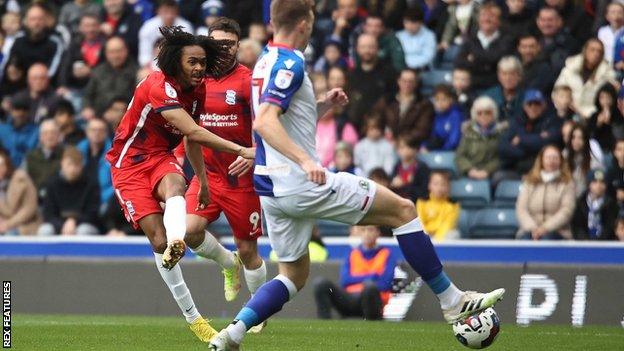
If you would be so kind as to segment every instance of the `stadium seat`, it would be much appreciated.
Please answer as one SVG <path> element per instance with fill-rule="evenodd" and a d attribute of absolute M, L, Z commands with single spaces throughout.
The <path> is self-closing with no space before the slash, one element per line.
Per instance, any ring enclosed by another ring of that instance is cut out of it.
<path fill-rule="evenodd" d="M 457 229 L 460 231 L 460 235 L 461 239 L 469 237 L 469 233 L 470 227 L 476 211 L 467 209 L 461 209 L 460 214 L 457 225 Z"/>
<path fill-rule="evenodd" d="M 490 184 L 488 180 L 474 180 L 467 178 L 463 178 L 451 182 L 451 186 L 450 197 L 461 204 L 462 208 L 478 209 L 487 206 L 490 202 L 491 197 Z"/>
<path fill-rule="evenodd" d="M 455 153 L 451 151 L 433 151 L 427 153 L 419 154 L 419 159 L 426 164 L 430 169 L 435 170 L 441 170 L 450 172 L 453 176 L 457 174 L 455 163 Z"/>
<path fill-rule="evenodd" d="M 518 228 L 518 224 L 514 208 L 513 209 L 486 208 L 478 211 L 475 214 L 470 228 L 468 237 L 472 239 L 511 239 L 515 238 Z"/>
<path fill-rule="evenodd" d="M 518 180 L 503 180 L 498 184 L 495 192 L 494 201 L 494 206 L 498 208 L 515 208 L 516 201 L 519 193 L 522 182 Z"/>
<path fill-rule="evenodd" d="M 420 89 L 422 94 L 429 97 L 432 93 L 436 85 L 441 84 L 450 84 L 452 77 L 452 70 L 440 69 L 429 69 L 431 70 L 424 71 L 420 73 L 421 88 Z"/>
<path fill-rule="evenodd" d="M 320 233 L 322 237 L 345 237 L 349 236 L 349 225 L 341 223 L 330 221 L 322 220 L 318 220 L 317 225 Z"/>

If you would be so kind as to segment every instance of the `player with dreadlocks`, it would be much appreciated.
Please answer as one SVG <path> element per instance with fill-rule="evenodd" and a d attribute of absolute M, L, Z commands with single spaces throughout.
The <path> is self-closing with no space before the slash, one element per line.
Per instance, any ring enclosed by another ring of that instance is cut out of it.
<path fill-rule="evenodd" d="M 112 164 L 111 170 L 114 190 L 128 221 L 145 232 L 152 246 L 158 271 L 168 287 L 192 330 L 201 341 L 208 342 L 216 332 L 199 313 L 184 280 L 178 261 L 183 257 L 186 247 L 183 239 L 186 231 L 186 204 L 185 200 L 186 178 L 172 151 L 184 138 L 188 157 L 200 181 L 198 208 L 204 208 L 209 202 L 208 186 L 201 148 L 202 146 L 252 159 L 255 153 L 254 149 L 244 147 L 216 136 L 194 122 L 203 113 L 204 91 L 203 77 L 208 73 L 218 75 L 229 68 L 230 59 L 226 43 L 202 36 L 197 36 L 184 32 L 181 27 L 165 27 L 160 29 L 164 37 L 156 60 L 160 70 L 150 74 L 137 85 L 133 98 L 116 132 L 112 148 L 107 155 L 107 160 Z M 165 202 L 164 212 L 160 205 Z"/>

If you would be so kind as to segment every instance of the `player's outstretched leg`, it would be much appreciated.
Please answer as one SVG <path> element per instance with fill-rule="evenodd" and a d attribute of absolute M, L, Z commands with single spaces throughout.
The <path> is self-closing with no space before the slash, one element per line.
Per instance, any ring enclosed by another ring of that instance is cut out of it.
<path fill-rule="evenodd" d="M 239 256 L 243 264 L 245 281 L 250 292 L 253 296 L 261 286 L 266 283 L 266 278 L 267 272 L 265 263 L 258 253 L 257 246 L 257 240 L 242 240 L 235 237 L 235 240 Z M 266 325 L 266 321 L 250 328 L 248 332 L 251 333 L 260 333 Z"/>
<path fill-rule="evenodd" d="M 240 279 L 240 274 L 242 265 L 238 256 L 235 252 L 232 252 L 221 245 L 217 239 L 208 231 L 204 229 L 208 223 L 206 219 L 197 215 L 191 214 L 187 216 L 188 229 L 185 237 L 185 241 L 189 246 L 192 252 L 201 257 L 213 260 L 221 266 L 223 270 L 224 280 L 224 293 L 226 301 L 233 301 L 237 296 L 241 288 Z"/>
<path fill-rule="evenodd" d="M 505 289 L 497 289 L 488 293 L 465 292 L 458 289 L 446 274 L 429 237 L 425 232 L 417 215 L 414 204 L 410 201 L 400 197 L 383 186 L 378 185 L 373 205 L 360 224 L 379 225 L 385 225 L 391 227 L 405 258 L 412 268 L 417 272 L 439 299 L 445 320 L 450 323 L 492 306 L 502 299 Z"/>
<path fill-rule="evenodd" d="M 238 350 L 244 336 L 247 331 L 252 327 L 261 323 L 266 320 L 271 316 L 280 311 L 285 304 L 295 296 L 298 291 L 302 289 L 309 274 L 309 256 L 306 254 L 293 262 L 280 262 L 279 267 L 280 274 L 260 287 L 252 297 L 237 315 L 231 324 L 220 332 L 210 343 L 210 349 L 217 351 L 225 351 Z"/>
<path fill-rule="evenodd" d="M 186 249 L 184 238 L 186 231 L 186 201 L 184 197 L 186 182 L 181 174 L 171 173 L 164 176 L 159 183 L 157 190 L 161 199 L 165 199 L 165 207 L 163 219 L 167 240 L 167 246 L 162 256 L 162 265 L 167 269 L 171 269 L 181 260 L 185 253 Z"/>
<path fill-rule="evenodd" d="M 200 314 L 196 307 L 189 290 L 184 280 L 180 266 L 176 264 L 171 270 L 162 266 L 162 255 L 167 245 L 162 215 L 158 214 L 153 214 L 140 219 L 139 224 L 148 237 L 153 248 L 156 266 L 163 280 L 166 284 L 189 325 L 189 327 L 202 342 L 209 342 L 217 333 Z"/>

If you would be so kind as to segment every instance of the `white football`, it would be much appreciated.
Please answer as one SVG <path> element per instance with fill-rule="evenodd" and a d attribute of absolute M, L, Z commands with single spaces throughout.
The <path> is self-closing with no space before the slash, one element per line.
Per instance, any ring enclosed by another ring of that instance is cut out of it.
<path fill-rule="evenodd" d="M 467 347 L 474 349 L 482 349 L 491 345 L 496 338 L 500 330 L 500 321 L 498 316 L 493 308 L 487 308 L 485 310 L 470 316 L 463 320 L 453 323 L 453 332 L 458 341 Z"/>

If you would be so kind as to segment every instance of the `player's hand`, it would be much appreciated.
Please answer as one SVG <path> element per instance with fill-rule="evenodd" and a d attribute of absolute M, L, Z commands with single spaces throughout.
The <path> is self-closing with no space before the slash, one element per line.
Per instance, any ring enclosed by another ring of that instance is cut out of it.
<path fill-rule="evenodd" d="M 249 160 L 254 160 L 255 158 L 255 151 L 256 151 L 255 147 L 249 148 L 243 147 L 240 152 L 239 155 L 239 156 Z"/>
<path fill-rule="evenodd" d="M 210 202 L 210 192 L 208 187 L 203 185 L 200 187 L 197 195 L 198 199 L 198 204 L 195 210 L 198 211 L 203 210 L 207 207 Z"/>
<path fill-rule="evenodd" d="M 325 184 L 326 180 L 325 169 L 313 161 L 309 160 L 304 162 L 301 166 L 306 173 L 308 180 L 315 183 L 320 185 Z"/>
<path fill-rule="evenodd" d="M 348 105 L 349 101 L 348 97 L 342 88 L 335 88 L 333 89 L 332 89 L 326 93 L 325 102 L 330 104 L 333 106 L 343 106 Z"/>
<path fill-rule="evenodd" d="M 236 176 L 240 177 L 250 171 L 253 167 L 254 163 L 254 159 L 246 159 L 240 156 L 233 162 L 233 163 L 229 165 L 228 170 L 229 175 Z"/>

